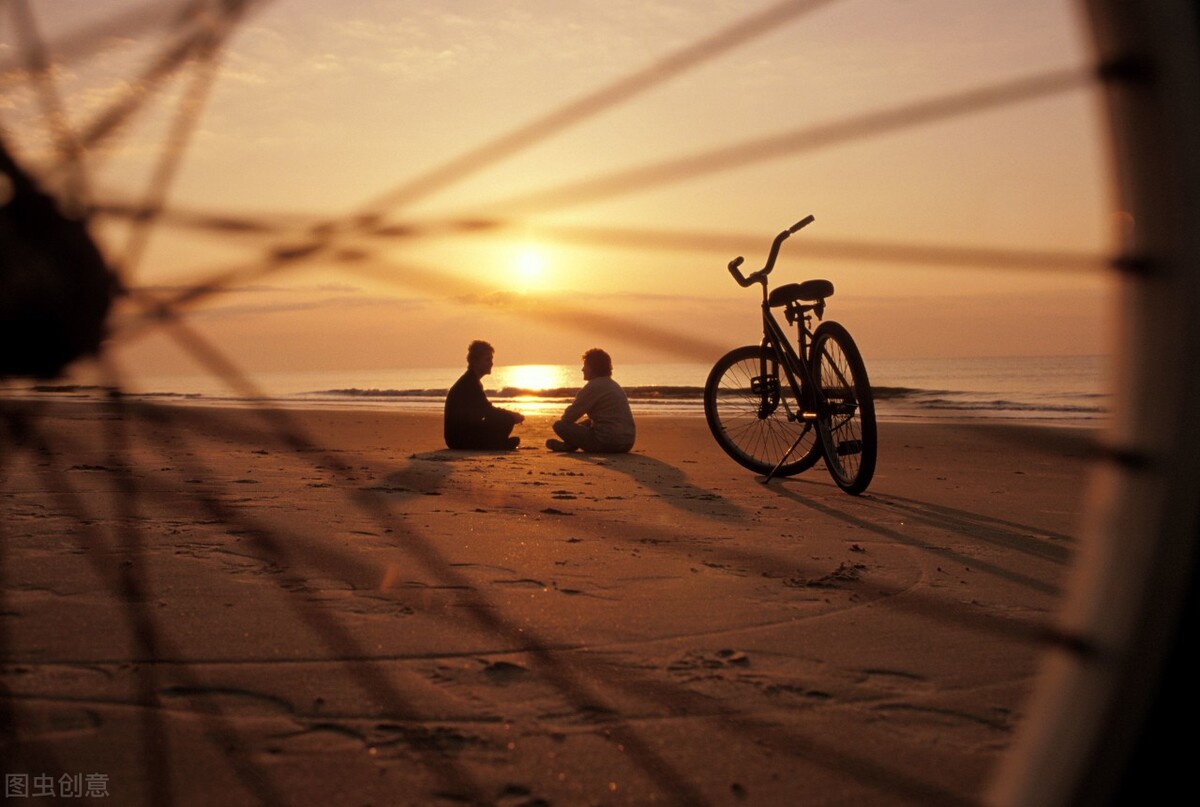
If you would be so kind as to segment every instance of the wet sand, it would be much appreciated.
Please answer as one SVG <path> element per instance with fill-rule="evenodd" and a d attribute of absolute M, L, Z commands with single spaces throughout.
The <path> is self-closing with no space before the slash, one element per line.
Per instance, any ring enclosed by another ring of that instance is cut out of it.
<path fill-rule="evenodd" d="M 864 496 L 838 491 L 822 468 L 765 486 L 719 451 L 702 418 L 643 417 L 631 455 L 596 457 L 548 453 L 549 419 L 533 417 L 517 430 L 527 445 L 511 453 L 445 451 L 436 414 L 353 411 L 263 413 L 234 409 L 59 404 L 27 408 L 7 402 L 0 441 L 0 676 L 5 775 L 53 777 L 57 793 L 85 775 L 114 804 L 503 805 L 651 804 L 868 805 L 969 803 L 979 798 L 1018 725 L 1072 554 L 1086 465 L 1081 452 L 1048 430 L 884 422 L 876 480 Z"/>

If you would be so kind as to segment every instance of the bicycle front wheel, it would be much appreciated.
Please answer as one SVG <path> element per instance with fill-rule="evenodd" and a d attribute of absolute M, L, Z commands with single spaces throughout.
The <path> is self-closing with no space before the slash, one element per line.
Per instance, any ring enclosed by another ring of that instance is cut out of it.
<path fill-rule="evenodd" d="M 713 366 L 706 383 L 704 397 L 705 414 L 711 431 L 721 448 L 741 465 L 758 473 L 768 474 L 779 465 L 776 475 L 793 475 L 813 466 L 820 454 L 815 425 L 800 418 L 802 407 L 781 367 L 774 352 L 756 344 L 733 349 Z"/>
<path fill-rule="evenodd" d="M 811 352 L 812 375 L 819 383 L 817 407 L 822 451 L 828 469 L 835 483 L 847 493 L 859 494 L 867 488 L 873 476 L 877 457 L 877 432 L 873 397 L 863 360 L 849 332 L 841 325 L 832 321 L 821 324 L 814 333 Z"/>

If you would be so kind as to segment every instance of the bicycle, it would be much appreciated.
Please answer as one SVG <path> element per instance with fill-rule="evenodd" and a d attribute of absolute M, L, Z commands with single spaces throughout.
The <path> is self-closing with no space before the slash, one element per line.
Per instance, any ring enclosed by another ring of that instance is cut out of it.
<path fill-rule="evenodd" d="M 729 271 L 742 288 L 761 284 L 763 333 L 762 344 L 737 347 L 717 361 L 706 380 L 703 405 L 709 427 L 721 448 L 742 466 L 766 476 L 764 480 L 801 473 L 823 458 L 836 485 L 854 496 L 866 490 L 872 478 L 877 460 L 877 432 L 873 398 L 862 356 L 849 333 L 841 324 L 827 320 L 813 329 L 810 323 L 823 317 L 827 300 L 834 292 L 831 281 L 818 279 L 786 284 L 770 291 L 767 284 L 784 240 L 815 220 L 811 214 L 775 237 L 765 267 L 747 276 L 739 270 L 744 258 L 739 256 L 728 264 Z M 786 332 L 773 313 L 774 308 L 783 308 L 788 323 L 797 325 L 797 347 L 793 349 Z"/>

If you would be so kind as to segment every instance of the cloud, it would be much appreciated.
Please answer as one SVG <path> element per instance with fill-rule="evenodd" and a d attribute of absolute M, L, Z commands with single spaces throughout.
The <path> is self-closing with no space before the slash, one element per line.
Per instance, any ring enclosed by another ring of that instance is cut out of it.
<path fill-rule="evenodd" d="M 429 301 L 424 299 L 372 294 L 357 286 L 343 283 L 327 283 L 309 288 L 286 287 L 264 284 L 243 286 L 217 290 L 207 297 L 204 304 L 184 309 L 183 314 L 190 319 L 244 318 L 305 312 L 322 312 L 336 317 L 341 312 L 369 309 L 400 311 L 412 311 L 429 305 Z M 154 285 L 138 287 L 136 291 L 155 298 L 171 298 L 190 291 L 189 286 Z"/>

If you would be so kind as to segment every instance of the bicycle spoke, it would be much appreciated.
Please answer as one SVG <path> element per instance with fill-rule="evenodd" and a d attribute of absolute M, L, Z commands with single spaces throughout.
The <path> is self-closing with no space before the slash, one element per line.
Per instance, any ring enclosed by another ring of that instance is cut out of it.
<path fill-rule="evenodd" d="M 500 201 L 481 208 L 522 214 L 561 209 L 573 205 L 610 199 L 625 194 L 660 187 L 696 177 L 747 166 L 762 161 L 806 151 L 822 149 L 931 123 L 1089 88 L 1096 82 L 1091 69 L 1070 68 L 974 89 L 966 92 L 934 98 L 882 111 L 814 127 L 808 127 L 671 160 L 637 166 L 598 177 Z"/>
<path fill-rule="evenodd" d="M 544 140 L 565 129 L 595 116 L 677 76 L 692 70 L 726 52 L 755 38 L 769 33 L 795 18 L 829 4 L 836 0 L 785 0 L 756 14 L 750 15 L 713 35 L 680 49 L 648 67 L 624 77 L 416 178 L 370 203 L 364 212 L 371 215 L 410 204 Z"/>
<path fill-rule="evenodd" d="M 776 383 L 756 390 L 754 382 L 762 373 L 763 349 L 757 346 L 738 349 L 719 362 L 706 387 L 705 404 L 709 424 L 720 445 L 738 462 L 763 474 L 771 472 L 782 462 L 782 473 L 795 473 L 812 464 L 815 439 L 811 425 L 799 417 L 801 406 L 793 397 L 791 383 Z"/>
<path fill-rule="evenodd" d="M 32 76 L 42 111 L 67 176 L 63 190 L 67 207 L 72 210 L 84 210 L 89 195 L 87 178 L 83 160 L 84 149 L 69 124 L 61 97 L 52 77 L 49 52 L 38 30 L 27 0 L 15 0 L 11 4 L 27 68 Z"/>

